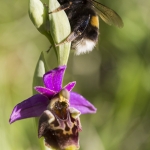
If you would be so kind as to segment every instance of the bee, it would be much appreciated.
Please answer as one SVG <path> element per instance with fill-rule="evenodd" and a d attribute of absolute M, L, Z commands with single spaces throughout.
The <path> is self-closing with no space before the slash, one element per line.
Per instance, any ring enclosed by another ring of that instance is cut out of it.
<path fill-rule="evenodd" d="M 120 28 L 123 27 L 123 22 L 120 16 L 113 10 L 94 0 L 58 0 L 60 4 L 60 7 L 59 7 L 55 10 L 49 13 L 54 13 L 63 10 L 65 11 L 69 20 L 71 28 L 71 32 L 69 36 L 62 42 L 57 45 L 59 45 L 68 42 L 72 42 L 71 45 L 71 49 L 73 49 L 74 50 L 76 55 L 78 55 L 92 51 L 96 44 L 98 40 L 99 30 L 99 20 L 98 16 L 106 23 L 109 25 L 114 25 Z"/>

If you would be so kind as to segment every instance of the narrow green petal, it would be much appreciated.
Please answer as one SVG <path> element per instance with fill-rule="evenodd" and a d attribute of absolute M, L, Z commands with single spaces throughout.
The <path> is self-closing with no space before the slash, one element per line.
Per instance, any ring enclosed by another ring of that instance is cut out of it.
<path fill-rule="evenodd" d="M 71 31 L 69 21 L 64 11 L 58 11 L 60 12 L 53 13 L 49 15 L 50 27 L 50 32 L 52 36 L 55 43 L 57 44 L 65 40 L 70 33 Z M 66 65 L 67 63 L 70 51 L 70 47 L 71 43 L 66 43 L 64 44 L 63 44 L 57 47 L 56 48 L 58 59 L 58 65 Z M 49 0 L 49 12 L 53 11 L 54 10 L 60 6 L 58 2 L 55 0 Z"/>

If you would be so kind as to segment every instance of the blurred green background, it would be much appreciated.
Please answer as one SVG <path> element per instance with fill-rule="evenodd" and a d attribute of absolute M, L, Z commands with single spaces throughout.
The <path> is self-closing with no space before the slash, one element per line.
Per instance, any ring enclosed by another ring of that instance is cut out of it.
<path fill-rule="evenodd" d="M 89 54 L 79 56 L 75 56 L 72 52 L 70 55 L 68 67 L 65 76 L 64 85 L 70 81 L 76 80 L 77 84 L 74 90 L 75 91 L 80 93 L 94 104 L 98 109 L 96 115 L 85 115 L 81 116 L 81 119 L 83 130 L 80 134 L 80 140 L 81 150 L 150 150 L 150 16 L 149 18 L 150 11 L 149 7 L 150 1 L 130 0 L 131 1 L 117 0 L 110 1 L 108 0 L 104 0 L 100 2 L 116 10 L 124 21 L 124 28 L 120 29 L 113 27 L 107 25 L 100 20 L 100 35 L 99 42 L 94 51 Z M 37 137 L 37 129 L 33 119 L 27 119 L 16 122 L 11 125 L 8 123 L 9 117 L 13 108 L 16 104 L 32 95 L 32 79 L 37 61 L 42 51 L 46 52 L 50 45 L 47 39 L 36 30 L 28 16 L 28 1 L 11 0 L 1 0 L 0 5 L 0 89 L 0 150 L 40 150 L 39 141 Z M 51 67 L 55 66 L 55 56 L 51 55 L 52 64 L 50 64 Z"/>

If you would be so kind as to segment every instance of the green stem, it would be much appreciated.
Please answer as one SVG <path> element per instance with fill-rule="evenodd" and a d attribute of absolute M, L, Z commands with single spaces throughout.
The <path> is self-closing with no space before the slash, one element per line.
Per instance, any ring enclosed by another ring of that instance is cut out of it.
<path fill-rule="evenodd" d="M 45 67 L 45 62 L 43 52 L 42 52 L 38 60 L 34 74 L 33 81 L 32 90 L 33 88 L 33 94 L 37 94 L 35 90 L 34 89 L 35 86 L 43 86 L 43 76 L 45 73 L 46 68 Z M 44 141 L 42 137 L 40 140 L 39 138 L 39 144 L 41 149 L 44 150 L 48 150 L 44 145 Z M 38 125 L 38 118 L 35 118 L 36 129 L 37 131 Z"/>

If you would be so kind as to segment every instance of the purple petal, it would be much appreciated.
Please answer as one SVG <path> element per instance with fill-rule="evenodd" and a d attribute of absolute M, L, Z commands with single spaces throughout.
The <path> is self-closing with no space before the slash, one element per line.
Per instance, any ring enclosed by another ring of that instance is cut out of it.
<path fill-rule="evenodd" d="M 42 114 L 44 110 L 46 110 L 48 103 L 49 105 L 49 99 L 44 96 L 40 94 L 37 94 L 31 97 L 26 100 L 23 101 L 15 106 L 10 117 L 9 122 L 12 123 L 18 120 L 19 120 L 32 117 L 38 117 Z"/>
<path fill-rule="evenodd" d="M 97 109 L 88 101 L 81 95 L 77 93 L 73 92 L 70 92 L 70 106 L 75 108 L 81 112 L 81 114 L 93 113 L 97 113 L 96 112 Z"/>
<path fill-rule="evenodd" d="M 65 66 L 61 66 L 50 71 L 45 74 L 43 78 L 44 82 L 44 85 L 51 90 L 56 91 L 57 91 L 57 92 L 61 90 L 62 86 L 62 80 L 64 75 L 65 69 L 66 71 L 66 66 L 64 65 Z"/>
<path fill-rule="evenodd" d="M 35 90 L 41 94 L 49 98 L 50 100 L 56 93 L 56 92 L 44 87 L 41 86 L 38 86 L 34 87 Z"/>
<path fill-rule="evenodd" d="M 74 82 L 69 82 L 64 88 L 68 90 L 69 92 L 72 91 L 72 90 L 76 84 L 76 81 L 72 81 Z"/>

